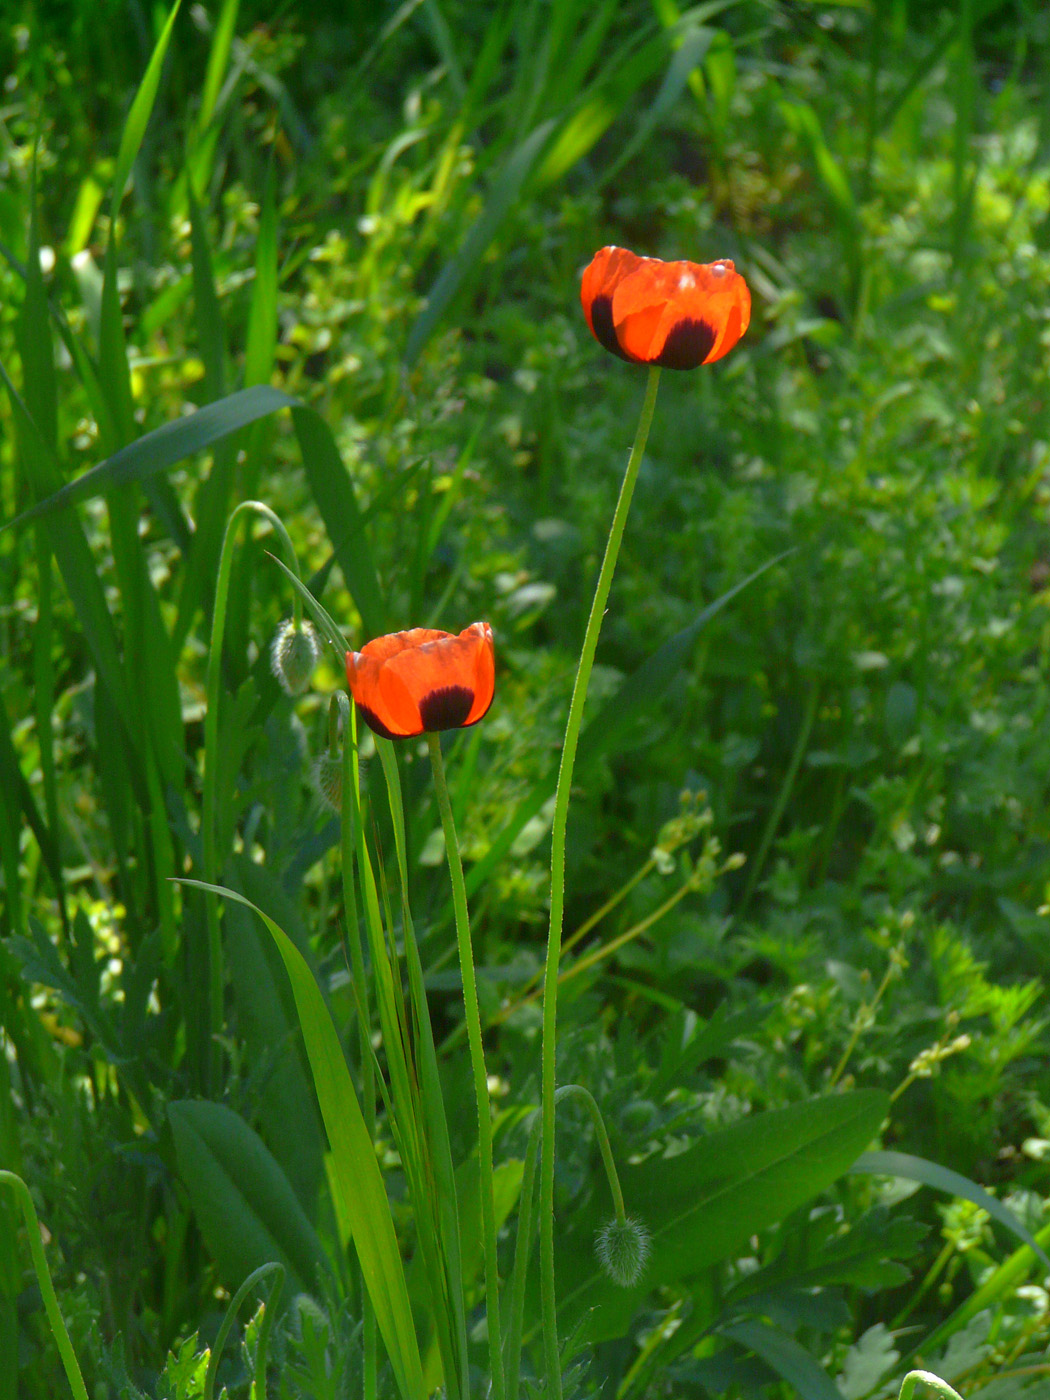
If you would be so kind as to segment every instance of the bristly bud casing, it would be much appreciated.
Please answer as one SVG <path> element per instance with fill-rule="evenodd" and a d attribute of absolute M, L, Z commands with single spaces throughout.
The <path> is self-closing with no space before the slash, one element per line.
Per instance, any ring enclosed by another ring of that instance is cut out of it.
<path fill-rule="evenodd" d="M 304 620 L 297 626 L 294 620 L 289 619 L 281 623 L 275 635 L 271 649 L 271 667 L 274 675 L 285 692 L 290 695 L 301 694 L 308 686 L 319 657 L 319 647 L 316 634 L 311 622 Z"/>
<path fill-rule="evenodd" d="M 622 1220 L 612 1219 L 600 1228 L 596 1235 L 595 1248 L 601 1268 L 614 1282 L 623 1287 L 632 1287 L 640 1278 L 650 1253 L 651 1243 L 649 1231 L 640 1221 L 627 1217 Z"/>

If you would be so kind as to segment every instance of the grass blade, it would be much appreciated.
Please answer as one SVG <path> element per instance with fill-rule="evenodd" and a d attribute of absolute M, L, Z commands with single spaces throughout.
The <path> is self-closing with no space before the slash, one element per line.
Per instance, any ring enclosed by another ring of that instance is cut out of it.
<path fill-rule="evenodd" d="M 227 888 L 183 879 L 180 883 L 239 902 L 260 916 L 274 939 L 289 976 L 334 1162 L 334 1173 L 341 1192 L 346 1219 L 350 1222 L 357 1254 L 402 1400 L 425 1400 L 422 1366 L 403 1268 L 383 1178 L 333 1023 L 313 974 L 292 941 L 276 923 L 243 896 Z"/>
<path fill-rule="evenodd" d="M 260 385 L 231 394 L 217 403 L 209 404 L 192 415 L 165 424 L 131 443 L 1 527 L 0 532 L 107 492 L 131 482 L 140 482 L 189 456 L 210 446 L 243 427 L 281 408 L 294 406 L 298 401 L 276 389 Z"/>
<path fill-rule="evenodd" d="M 866 1173 L 900 1177 L 967 1200 L 980 1207 L 1036 1254 L 1048 1272 L 1050 1272 L 1050 1258 L 1027 1229 L 1007 1207 L 970 1179 L 950 1169 L 917 1156 L 895 1152 L 875 1151 L 864 1154 L 850 1169 L 855 1173 Z"/>

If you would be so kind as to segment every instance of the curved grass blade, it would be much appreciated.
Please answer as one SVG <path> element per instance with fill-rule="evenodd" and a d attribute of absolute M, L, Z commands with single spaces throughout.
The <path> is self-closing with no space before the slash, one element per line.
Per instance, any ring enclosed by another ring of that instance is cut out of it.
<path fill-rule="evenodd" d="M 258 914 L 275 940 L 290 980 L 333 1159 L 333 1175 L 338 1184 L 360 1264 L 402 1400 L 424 1400 L 426 1394 L 421 1361 L 404 1272 L 384 1182 L 336 1031 L 316 980 L 298 949 L 283 930 L 245 897 L 225 887 L 182 878 L 179 883 L 234 900 Z"/>
<path fill-rule="evenodd" d="M 242 1304 L 255 1285 L 271 1274 L 276 1275 L 270 1290 L 267 1312 L 271 1316 L 278 1302 L 285 1281 L 286 1271 L 283 1265 L 277 1262 L 269 1262 L 256 1269 L 245 1279 L 230 1302 L 212 1348 L 204 1385 L 203 1400 L 212 1400 L 215 1382 L 225 1343 Z M 264 1400 L 264 1394 L 260 1393 L 260 1400 Z M 263 1367 L 263 1384 L 265 1376 Z"/>
<path fill-rule="evenodd" d="M 1044 1267 L 1050 1272 L 1050 1258 L 1032 1235 L 1009 1208 L 967 1177 L 921 1157 L 895 1152 L 875 1151 L 866 1153 L 853 1164 L 850 1172 L 901 1177 L 967 1200 L 983 1209 L 1037 1255 Z"/>

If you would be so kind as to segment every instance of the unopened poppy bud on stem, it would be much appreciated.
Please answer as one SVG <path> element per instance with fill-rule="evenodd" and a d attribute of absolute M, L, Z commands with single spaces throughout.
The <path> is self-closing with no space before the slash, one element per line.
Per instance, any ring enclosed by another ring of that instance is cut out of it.
<path fill-rule="evenodd" d="M 314 628 L 309 621 L 303 620 L 297 624 L 293 618 L 281 623 L 275 635 L 271 648 L 271 669 L 282 688 L 290 695 L 300 694 L 307 688 L 319 658 L 319 646 Z"/>
<path fill-rule="evenodd" d="M 631 1287 L 640 1279 L 650 1252 L 651 1242 L 649 1231 L 639 1220 L 625 1216 L 621 1218 L 614 1218 L 601 1227 L 596 1236 L 595 1249 L 601 1268 L 620 1287 Z"/>

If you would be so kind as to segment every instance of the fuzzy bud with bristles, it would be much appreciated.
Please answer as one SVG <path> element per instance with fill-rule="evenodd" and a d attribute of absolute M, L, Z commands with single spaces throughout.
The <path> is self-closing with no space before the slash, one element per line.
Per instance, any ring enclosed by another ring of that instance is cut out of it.
<path fill-rule="evenodd" d="M 274 638 L 271 649 L 271 667 L 274 675 L 287 695 L 301 694 L 308 686 L 319 657 L 319 647 L 316 634 L 310 622 L 303 620 L 298 626 L 293 619 L 281 623 Z"/>
<path fill-rule="evenodd" d="M 312 771 L 312 777 L 314 786 L 325 805 L 337 813 L 341 813 L 343 796 L 343 767 L 342 756 L 325 751 L 315 760 Z"/>
<path fill-rule="evenodd" d="M 630 1287 L 637 1283 L 641 1276 L 648 1258 L 651 1244 L 649 1230 L 639 1221 L 625 1216 L 622 1220 L 612 1219 L 600 1228 L 596 1236 L 595 1247 L 599 1263 L 604 1272 L 619 1286 Z"/>

